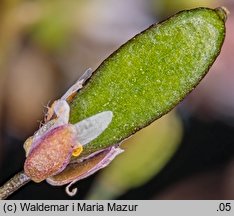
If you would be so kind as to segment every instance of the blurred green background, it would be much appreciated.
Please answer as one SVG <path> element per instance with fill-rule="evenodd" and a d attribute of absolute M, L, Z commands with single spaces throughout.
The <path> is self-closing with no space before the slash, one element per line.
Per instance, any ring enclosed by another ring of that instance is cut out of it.
<path fill-rule="evenodd" d="M 226 6 L 230 12 L 227 24 L 227 30 L 226 39 L 220 56 L 205 79 L 199 84 L 198 88 L 183 101 L 173 112 L 139 132 L 123 143 L 124 153 L 117 158 L 110 166 L 91 177 L 78 183 L 79 192 L 73 199 L 199 199 L 234 199 L 234 72 L 234 65 L 233 61 L 234 51 L 234 0 L 212 0 L 174 0 L 60 0 L 55 1 L 43 0 L 1 0 L 0 5 L 0 168 L 1 173 L 0 180 L 1 184 L 18 171 L 22 169 L 25 156 L 22 145 L 25 139 L 34 133 L 43 117 L 46 106 L 63 94 L 69 86 L 73 84 L 86 69 L 90 67 L 95 70 L 101 62 L 122 44 L 132 37 L 152 24 L 162 20 L 181 10 L 202 6 L 209 7 Z M 11 199 L 68 199 L 62 188 L 53 187 L 45 183 L 39 184 L 30 184 L 13 195 Z"/>

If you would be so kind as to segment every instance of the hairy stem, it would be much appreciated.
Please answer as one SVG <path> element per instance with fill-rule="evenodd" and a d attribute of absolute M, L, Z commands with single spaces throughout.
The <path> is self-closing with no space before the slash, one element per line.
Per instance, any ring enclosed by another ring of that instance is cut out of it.
<path fill-rule="evenodd" d="M 30 181 L 30 178 L 22 171 L 18 173 L 4 184 L 1 188 L 0 186 L 0 200 L 5 199 L 10 195 L 26 184 Z"/>

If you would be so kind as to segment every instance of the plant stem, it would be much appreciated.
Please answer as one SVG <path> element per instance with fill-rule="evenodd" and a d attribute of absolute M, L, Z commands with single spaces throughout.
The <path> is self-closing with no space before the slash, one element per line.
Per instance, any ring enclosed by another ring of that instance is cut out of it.
<path fill-rule="evenodd" d="M 0 200 L 5 199 L 10 195 L 16 191 L 21 187 L 28 183 L 30 180 L 30 178 L 22 171 L 18 173 L 4 184 L 1 188 L 0 186 Z"/>

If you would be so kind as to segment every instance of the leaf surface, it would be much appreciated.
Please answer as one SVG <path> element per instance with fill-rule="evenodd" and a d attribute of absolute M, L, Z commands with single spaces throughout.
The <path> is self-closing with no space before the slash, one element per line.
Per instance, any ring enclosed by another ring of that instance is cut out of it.
<path fill-rule="evenodd" d="M 203 8 L 198 8 L 193 10 L 183 11 L 160 23 L 152 26 L 136 36 L 122 46 L 101 64 L 79 92 L 71 104 L 71 113 L 70 122 L 75 123 L 98 113 L 109 110 L 113 112 L 113 118 L 111 123 L 107 129 L 96 139 L 84 147 L 83 155 L 89 154 L 100 149 L 116 144 L 170 111 L 195 87 L 206 74 L 220 52 L 225 36 L 225 27 L 226 13 L 224 9 L 220 8 L 215 9 Z"/>

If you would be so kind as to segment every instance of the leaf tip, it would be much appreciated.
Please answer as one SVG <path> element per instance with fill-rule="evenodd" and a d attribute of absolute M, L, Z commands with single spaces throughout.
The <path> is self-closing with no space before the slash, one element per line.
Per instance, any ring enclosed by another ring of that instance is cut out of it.
<path fill-rule="evenodd" d="M 216 12 L 223 21 L 226 22 L 227 18 L 230 13 L 228 9 L 226 7 L 222 6 L 223 7 L 219 7 L 215 9 L 216 11 Z"/>

